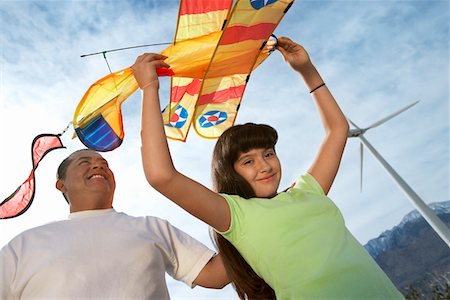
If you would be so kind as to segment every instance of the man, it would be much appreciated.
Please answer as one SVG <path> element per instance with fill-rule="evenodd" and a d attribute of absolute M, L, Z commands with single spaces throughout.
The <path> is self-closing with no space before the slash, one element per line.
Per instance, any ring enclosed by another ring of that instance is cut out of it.
<path fill-rule="evenodd" d="M 52 223 L 28 230 L 16 237 L 0 251 L 0 299 L 38 298 L 43 299 L 55 298 L 62 299 L 66 298 L 91 299 L 105 298 L 128 299 L 165 299 L 169 298 L 165 277 L 165 272 L 193 287 L 197 285 L 213 288 L 222 288 L 229 282 L 220 257 L 200 243 L 163 220 L 155 217 L 133 217 L 113 210 L 113 199 L 115 187 L 115 180 L 106 160 L 96 152 L 88 149 L 75 151 L 59 165 L 56 188 L 62 192 L 70 206 L 69 219 Z"/>

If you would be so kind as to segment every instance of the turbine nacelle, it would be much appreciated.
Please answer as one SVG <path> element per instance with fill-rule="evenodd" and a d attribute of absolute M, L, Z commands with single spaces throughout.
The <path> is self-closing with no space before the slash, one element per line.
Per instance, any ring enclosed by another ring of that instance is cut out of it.
<path fill-rule="evenodd" d="M 357 128 L 359 129 L 350 129 L 348 133 L 348 136 L 349 138 L 358 137 L 362 135 L 366 132 L 366 129 L 361 129 Z"/>

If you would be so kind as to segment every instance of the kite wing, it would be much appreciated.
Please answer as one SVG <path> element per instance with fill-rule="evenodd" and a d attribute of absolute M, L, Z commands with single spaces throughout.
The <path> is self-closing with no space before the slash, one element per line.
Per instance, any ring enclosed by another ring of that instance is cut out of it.
<path fill-rule="evenodd" d="M 241 0 L 235 4 L 231 17 L 226 26 L 216 49 L 210 65 L 205 75 L 194 117 L 194 128 L 199 135 L 206 138 L 217 138 L 228 128 L 234 124 L 245 88 L 251 73 L 270 53 L 264 48 L 267 41 L 291 5 L 293 1 L 279 1 L 275 0 L 255 1 L 245 1 Z M 237 50 L 239 58 L 223 63 L 229 57 L 233 56 Z"/>
<path fill-rule="evenodd" d="M 181 0 L 180 4 L 179 15 L 175 38 L 173 45 L 161 53 L 168 56 L 167 62 L 170 66 L 175 75 L 171 78 L 171 90 L 170 101 L 168 105 L 163 111 L 163 119 L 165 126 L 166 136 L 178 140 L 185 140 L 191 124 L 206 68 L 211 60 L 216 46 L 219 40 L 221 31 L 225 21 L 228 17 L 233 0 L 200 1 L 190 0 Z M 190 61 L 185 64 L 178 64 L 183 61 L 178 58 L 183 56 L 188 57 Z"/>
<path fill-rule="evenodd" d="M 0 219 L 4 219 L 16 217 L 24 213 L 30 206 L 33 200 L 35 192 L 35 171 L 39 163 L 46 154 L 53 150 L 61 148 L 65 148 L 60 139 L 60 135 L 44 134 L 35 137 L 32 143 L 32 159 L 33 167 L 27 179 L 7 198 L 0 204 Z"/>
<path fill-rule="evenodd" d="M 217 12 L 213 10 L 204 15 L 204 8 L 198 10 L 190 9 L 187 16 L 183 14 L 183 5 L 198 5 L 197 1 L 182 1 L 179 24 L 175 43 L 161 53 L 169 57 L 166 61 L 171 66 L 171 70 L 175 76 L 172 80 L 171 97 L 170 102 L 163 112 L 167 137 L 178 140 L 185 141 L 192 122 L 199 135 L 206 138 L 217 138 L 225 130 L 234 124 L 244 91 L 250 74 L 270 53 L 264 48 L 265 44 L 291 5 L 294 1 L 260 0 L 238 0 L 234 5 L 231 17 L 224 13 L 225 2 L 228 8 L 231 1 L 217 1 L 212 3 L 216 4 L 222 2 L 223 6 L 219 16 L 214 23 L 208 23 L 211 32 L 201 32 L 201 36 L 190 35 L 190 28 L 197 28 L 210 20 L 210 15 Z M 189 57 L 189 63 L 184 65 L 178 65 L 182 61 L 178 56 Z M 186 16 L 186 26 L 179 26 L 185 23 L 181 18 Z M 178 42 L 178 34 L 183 38 Z M 188 23 L 194 19 L 196 23 Z"/>

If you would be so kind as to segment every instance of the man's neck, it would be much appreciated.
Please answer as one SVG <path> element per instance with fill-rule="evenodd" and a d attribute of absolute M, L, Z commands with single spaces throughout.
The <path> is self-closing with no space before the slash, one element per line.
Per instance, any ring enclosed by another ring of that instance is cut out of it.
<path fill-rule="evenodd" d="M 70 213 L 80 212 L 80 211 L 97 210 L 109 209 L 114 208 L 111 206 L 104 206 L 100 207 L 96 206 L 95 207 L 91 206 L 81 207 L 72 207 L 71 205 L 70 209 Z"/>
<path fill-rule="evenodd" d="M 72 202 L 69 198 L 70 208 L 70 212 L 72 213 L 82 211 L 90 210 L 94 210 L 109 209 L 113 207 L 112 204 L 112 199 L 99 198 L 95 199 L 96 198 L 83 197 L 83 199 L 77 198 L 73 201 Z"/>

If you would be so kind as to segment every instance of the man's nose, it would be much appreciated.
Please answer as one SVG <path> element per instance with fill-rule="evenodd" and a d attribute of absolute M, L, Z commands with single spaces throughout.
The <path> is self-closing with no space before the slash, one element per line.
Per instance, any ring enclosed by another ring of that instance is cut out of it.
<path fill-rule="evenodd" d="M 98 169 L 103 169 L 103 164 L 99 162 L 96 162 L 92 164 L 92 168 L 95 169 L 100 168 Z"/>

